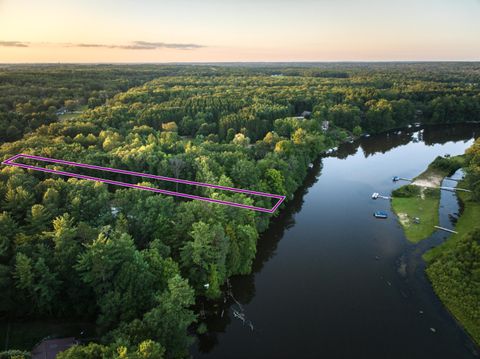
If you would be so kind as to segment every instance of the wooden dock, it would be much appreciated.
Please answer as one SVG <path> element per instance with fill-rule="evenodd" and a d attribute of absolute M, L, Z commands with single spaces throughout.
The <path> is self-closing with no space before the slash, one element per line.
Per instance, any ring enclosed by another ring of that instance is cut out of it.
<path fill-rule="evenodd" d="M 404 181 L 413 182 L 413 179 L 406 178 L 395 176 L 391 179 L 395 182 L 400 181 Z"/>
<path fill-rule="evenodd" d="M 471 190 L 455 187 L 446 187 L 444 186 L 439 188 L 442 190 L 446 190 L 454 192 L 456 191 L 471 192 L 472 192 Z"/>
<path fill-rule="evenodd" d="M 380 194 L 376 192 L 374 193 L 373 193 L 371 197 L 372 199 L 376 199 L 380 198 L 382 199 L 391 200 L 392 198 L 392 197 L 380 195 Z"/>
<path fill-rule="evenodd" d="M 450 229 L 438 226 L 434 226 L 435 228 L 451 233 L 458 234 L 458 232 Z"/>

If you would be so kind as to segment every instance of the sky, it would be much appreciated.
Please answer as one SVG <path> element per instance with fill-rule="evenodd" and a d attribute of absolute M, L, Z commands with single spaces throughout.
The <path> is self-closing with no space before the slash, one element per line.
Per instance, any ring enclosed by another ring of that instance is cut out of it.
<path fill-rule="evenodd" d="M 279 61 L 480 61 L 480 0 L 228 0 L 0 0 L 0 63 L 83 62 L 204 62 Z"/>

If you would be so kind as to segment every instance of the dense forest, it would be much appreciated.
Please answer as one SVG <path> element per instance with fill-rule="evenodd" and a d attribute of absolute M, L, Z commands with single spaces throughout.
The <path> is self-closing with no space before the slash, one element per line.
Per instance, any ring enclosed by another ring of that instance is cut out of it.
<path fill-rule="evenodd" d="M 117 93 L 127 90 L 163 74 L 175 73 L 170 69 L 147 66 L 123 67 L 103 65 L 92 66 L 32 65 L 0 65 L 0 143 L 16 140 L 40 126 L 54 122 L 62 118 L 62 114 L 70 112 L 76 112 L 85 108 L 93 108 L 100 105 Z"/>
<path fill-rule="evenodd" d="M 309 164 L 325 150 L 348 138 L 406 126 L 412 123 L 448 123 L 480 121 L 480 65 L 474 63 L 402 64 L 377 64 L 230 65 L 136 66 L 11 66 L 0 68 L 0 140 L 0 160 L 24 153 L 284 195 L 288 201 L 306 176 Z M 61 354 L 59 358 L 181 358 L 187 355 L 192 332 L 199 324 L 194 304 L 200 298 L 217 299 L 222 297 L 222 288 L 228 277 L 250 273 L 260 234 L 267 229 L 272 215 L 197 201 L 190 201 L 78 179 L 69 179 L 2 165 L 0 177 L 0 315 L 6 318 L 82 318 L 96 321 L 99 338 L 87 345 L 75 347 Z M 218 190 L 137 179 L 140 184 L 266 207 L 272 206 L 266 198 L 227 193 Z M 64 108 L 74 111 L 82 106 L 82 111 L 69 119 L 58 119 L 57 111 Z M 472 154 L 471 176 L 479 176 L 479 155 Z M 478 195 L 479 181 L 473 178 L 472 184 Z M 472 275 L 478 281 L 478 264 Z M 112 178 L 126 180 L 118 174 Z M 474 232 L 469 238 L 479 238 Z"/>

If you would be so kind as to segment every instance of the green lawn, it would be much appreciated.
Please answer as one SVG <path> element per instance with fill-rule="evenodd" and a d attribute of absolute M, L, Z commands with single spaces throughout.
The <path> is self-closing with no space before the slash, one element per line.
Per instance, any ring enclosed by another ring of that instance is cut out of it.
<path fill-rule="evenodd" d="M 394 212 L 396 213 L 403 228 L 406 236 L 409 241 L 416 243 L 430 236 L 435 230 L 434 226 L 438 224 L 438 214 L 440 198 L 439 190 L 434 190 L 438 195 L 428 195 L 423 198 L 419 196 L 403 198 L 392 198 L 392 207 Z M 420 223 L 415 223 L 413 219 L 413 218 L 417 217 L 420 219 Z"/>

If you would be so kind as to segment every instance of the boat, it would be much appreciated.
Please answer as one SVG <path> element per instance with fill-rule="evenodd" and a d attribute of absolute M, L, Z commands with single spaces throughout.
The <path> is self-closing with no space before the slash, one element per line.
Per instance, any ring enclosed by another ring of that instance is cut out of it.
<path fill-rule="evenodd" d="M 377 211 L 373 213 L 376 218 L 384 219 L 388 218 L 388 216 L 387 212 L 383 211 Z"/>
<path fill-rule="evenodd" d="M 392 179 L 392 181 L 396 182 L 400 180 L 401 179 L 397 176 L 394 176 Z"/>
<path fill-rule="evenodd" d="M 379 193 L 376 193 L 376 192 L 372 194 L 371 198 L 373 199 L 377 199 L 379 197 Z"/>

